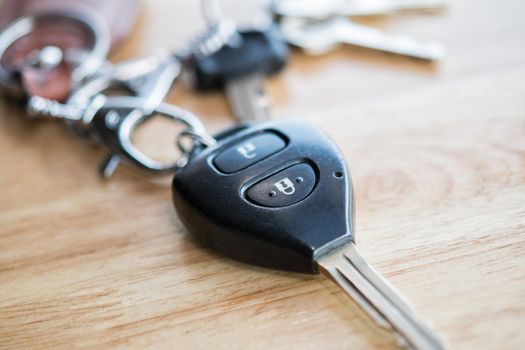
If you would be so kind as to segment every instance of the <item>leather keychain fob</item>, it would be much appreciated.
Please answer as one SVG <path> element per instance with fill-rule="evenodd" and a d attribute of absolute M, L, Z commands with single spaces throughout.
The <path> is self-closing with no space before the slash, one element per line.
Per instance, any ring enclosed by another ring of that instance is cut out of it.
<path fill-rule="evenodd" d="M 0 4 L 0 24 L 3 28 L 0 37 L 0 84 L 5 90 L 19 96 L 35 95 L 63 102 L 70 93 L 74 84 L 97 71 L 104 62 L 110 49 L 121 42 L 130 32 L 137 16 L 139 5 L 137 0 L 114 0 L 110 1 L 94 0 L 69 1 L 65 0 L 8 0 Z"/>

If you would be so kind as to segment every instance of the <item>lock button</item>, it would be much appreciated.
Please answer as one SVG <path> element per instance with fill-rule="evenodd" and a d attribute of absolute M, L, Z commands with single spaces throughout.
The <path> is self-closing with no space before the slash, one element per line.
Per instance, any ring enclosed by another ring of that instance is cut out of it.
<path fill-rule="evenodd" d="M 257 183 L 249 188 L 246 192 L 246 196 L 248 200 L 256 204 L 267 207 L 285 207 L 296 203 L 307 197 L 312 191 L 316 182 L 316 176 L 312 167 L 305 163 L 300 163 L 287 168 Z"/>
<path fill-rule="evenodd" d="M 286 144 L 284 140 L 275 134 L 270 132 L 263 132 L 265 133 L 258 134 L 233 145 L 218 155 L 213 162 L 216 167 L 221 171 L 228 174 L 237 172 L 246 168 L 266 158 L 284 148 Z"/>

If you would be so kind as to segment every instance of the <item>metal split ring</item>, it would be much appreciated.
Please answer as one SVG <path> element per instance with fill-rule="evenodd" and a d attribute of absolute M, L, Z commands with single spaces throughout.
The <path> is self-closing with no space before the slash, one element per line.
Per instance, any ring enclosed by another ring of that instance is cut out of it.
<path fill-rule="evenodd" d="M 206 133 L 202 134 L 203 133 L 198 133 L 192 130 L 188 129 L 181 132 L 177 137 L 176 144 L 183 154 L 190 155 L 195 147 L 196 144 L 199 144 L 208 147 L 214 146 L 217 142 L 215 139 Z M 184 144 L 183 140 L 187 138 L 192 139 L 192 145 L 189 147 Z"/>
<path fill-rule="evenodd" d="M 109 29 L 107 25 L 100 17 L 97 13 L 88 9 L 82 8 L 82 12 L 68 10 L 67 12 L 54 10 L 51 12 L 43 12 L 21 17 L 13 22 L 0 32 L 0 86 L 20 97 L 25 95 L 23 88 L 17 76 L 16 72 L 10 70 L 2 64 L 2 60 L 7 50 L 17 41 L 31 33 L 37 26 L 40 22 L 67 21 L 71 21 L 80 24 L 92 39 L 93 44 L 86 56 L 82 58 L 76 67 L 72 70 L 72 81 L 75 84 L 96 72 L 105 61 L 105 59 L 110 49 L 110 38 Z M 56 54 L 52 56 L 56 59 Z M 62 56 L 57 59 L 62 60 Z"/>

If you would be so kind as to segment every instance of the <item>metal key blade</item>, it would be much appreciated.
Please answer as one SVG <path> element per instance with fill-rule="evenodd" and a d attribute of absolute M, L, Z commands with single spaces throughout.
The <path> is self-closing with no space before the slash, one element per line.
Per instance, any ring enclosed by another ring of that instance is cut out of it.
<path fill-rule="evenodd" d="M 371 267 L 361 255 L 353 243 L 322 257 L 317 261 L 321 271 L 333 279 L 353 298 L 357 297 L 356 301 L 380 326 L 385 327 L 385 321 L 405 340 L 408 345 L 416 349 L 430 349 L 441 350 L 446 348 L 442 340 L 433 331 L 414 315 L 412 309 L 400 295 L 376 270 Z"/>
<path fill-rule="evenodd" d="M 266 94 L 265 87 L 266 78 L 264 74 L 256 73 L 249 76 L 231 80 L 226 82 L 225 87 L 226 94 L 234 115 L 239 121 L 246 122 L 261 122 L 270 119 L 270 107 L 269 100 Z"/>
<path fill-rule="evenodd" d="M 444 56 L 444 50 L 441 45 L 434 43 L 427 43 L 419 42 L 406 36 L 388 35 L 377 29 L 370 27 L 353 23 L 346 19 L 342 19 L 336 25 L 338 29 L 341 41 L 347 44 L 358 46 L 391 53 L 402 55 L 419 59 L 432 61 L 440 59 Z"/>
<path fill-rule="evenodd" d="M 391 15 L 405 12 L 432 12 L 442 10 L 448 6 L 448 0 L 325 0 L 321 1 L 317 0 L 274 0 L 269 4 L 273 13 L 280 16 L 293 17 L 301 17 L 307 19 L 321 19 L 339 15 L 350 16 L 348 17 L 359 16 Z"/>
<path fill-rule="evenodd" d="M 353 23 L 346 18 L 341 16 L 320 20 L 309 20 L 288 18 L 282 22 L 283 32 L 288 42 L 302 48 L 311 53 L 316 54 L 324 53 L 341 44 L 348 44 L 360 47 L 431 61 L 438 60 L 444 56 L 444 49 L 441 45 L 434 43 L 422 43 L 405 36 L 388 35 L 374 28 Z"/>
<path fill-rule="evenodd" d="M 432 12 L 445 9 L 448 5 L 448 0 L 347 0 L 339 13 L 348 16 L 365 16 L 390 15 L 405 12 Z"/>

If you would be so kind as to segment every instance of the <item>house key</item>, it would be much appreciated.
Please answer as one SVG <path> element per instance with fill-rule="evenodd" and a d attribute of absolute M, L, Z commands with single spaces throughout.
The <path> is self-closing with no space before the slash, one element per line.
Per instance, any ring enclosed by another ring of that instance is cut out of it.
<path fill-rule="evenodd" d="M 325 53 L 342 44 L 346 44 L 415 58 L 430 61 L 440 60 L 445 55 L 445 50 L 440 44 L 433 42 L 422 42 L 405 35 L 395 35 L 386 33 L 373 27 L 352 22 L 349 17 L 369 15 L 391 14 L 408 10 L 428 10 L 446 7 L 446 2 L 442 0 L 398 0 L 394 1 L 374 0 L 331 0 L 323 1 L 301 0 L 293 0 L 279 1 L 275 0 L 270 3 L 270 10 L 279 23 L 287 42 L 303 49 L 310 54 L 320 54 Z"/>
<path fill-rule="evenodd" d="M 264 29 L 258 28 L 237 31 L 232 44 L 224 45 L 213 53 L 196 57 L 192 68 L 195 74 L 195 83 L 197 89 L 202 91 L 224 89 L 234 115 L 241 122 L 263 121 L 270 119 L 269 102 L 266 92 L 265 85 L 267 77 L 281 72 L 287 63 L 289 54 L 287 45 L 279 30 L 274 26 L 270 26 Z M 216 1 L 203 1 L 203 8 L 211 13 L 206 16 L 210 28 L 215 28 L 218 23 L 229 23 L 220 15 Z"/>
<path fill-rule="evenodd" d="M 322 273 L 330 277 L 349 295 L 380 325 L 396 332 L 410 349 L 445 349 L 442 340 L 427 326 L 418 319 L 409 305 L 389 283 L 367 263 L 355 246 L 353 227 L 353 201 L 350 175 L 342 156 L 335 145 L 315 127 L 303 121 L 289 120 L 238 128 L 224 136 L 217 137 L 218 143 L 195 154 L 191 161 L 176 173 L 172 184 L 174 205 L 181 220 L 200 241 L 223 254 L 244 262 L 266 267 L 310 273 Z"/>

